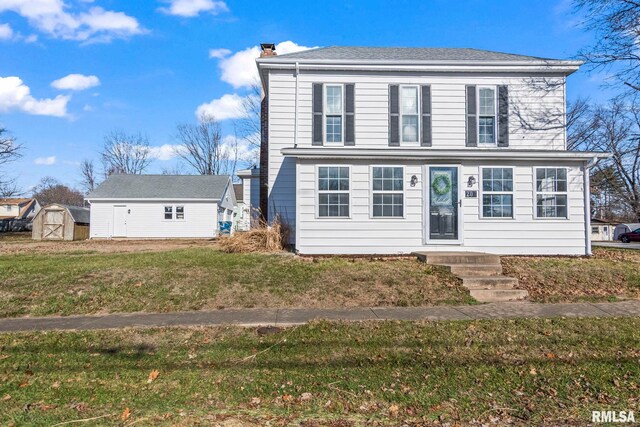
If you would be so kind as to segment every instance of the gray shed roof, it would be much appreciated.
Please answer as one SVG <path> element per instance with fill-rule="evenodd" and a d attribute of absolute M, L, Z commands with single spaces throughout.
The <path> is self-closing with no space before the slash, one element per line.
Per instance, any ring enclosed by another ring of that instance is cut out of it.
<path fill-rule="evenodd" d="M 46 206 L 41 210 L 44 212 L 50 207 L 60 207 L 65 209 L 68 211 L 75 223 L 84 224 L 90 224 L 90 209 L 88 208 L 76 206 L 55 203 Z"/>
<path fill-rule="evenodd" d="M 557 61 L 552 59 L 469 48 L 420 48 L 398 47 L 363 47 L 341 46 L 331 46 L 280 55 L 260 58 L 260 62 L 276 61 L 280 59 L 309 60 L 342 60 L 365 61 Z"/>
<path fill-rule="evenodd" d="M 230 176 L 224 175 L 112 175 L 86 197 L 90 199 L 172 199 L 178 200 L 189 199 L 202 199 L 221 200 L 230 180 Z"/>

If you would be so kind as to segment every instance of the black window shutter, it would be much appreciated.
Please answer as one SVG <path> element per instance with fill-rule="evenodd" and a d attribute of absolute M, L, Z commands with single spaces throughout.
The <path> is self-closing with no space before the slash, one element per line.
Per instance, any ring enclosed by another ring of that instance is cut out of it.
<path fill-rule="evenodd" d="M 432 113 L 431 104 L 431 87 L 428 85 L 424 85 L 421 87 L 422 95 L 422 131 L 421 146 L 426 147 L 432 147 L 432 142 L 431 111 Z"/>
<path fill-rule="evenodd" d="M 466 117 L 467 115 L 466 124 L 466 147 L 477 147 L 477 126 L 476 91 L 476 85 L 466 85 Z"/>
<path fill-rule="evenodd" d="M 399 114 L 399 85 L 390 85 L 389 88 L 389 146 L 400 146 L 400 137 Z"/>
<path fill-rule="evenodd" d="M 498 140 L 497 147 L 509 147 L 509 105 L 508 86 L 504 85 L 498 86 L 498 112 L 499 116 L 498 125 Z"/>
<path fill-rule="evenodd" d="M 346 84 L 345 89 L 345 146 L 355 146 L 355 84 Z"/>
<path fill-rule="evenodd" d="M 312 98 L 313 117 L 312 124 L 312 146 L 323 146 L 323 84 L 319 83 L 313 83 Z"/>

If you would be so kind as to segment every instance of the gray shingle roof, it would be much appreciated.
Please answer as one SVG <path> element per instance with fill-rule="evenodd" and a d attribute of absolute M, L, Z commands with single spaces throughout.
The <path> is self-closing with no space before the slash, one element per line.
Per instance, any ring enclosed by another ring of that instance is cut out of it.
<path fill-rule="evenodd" d="M 188 199 L 207 199 L 218 200 L 222 198 L 229 181 L 230 177 L 226 175 L 203 176 L 198 175 L 112 175 L 104 182 L 88 195 L 87 199 L 111 198 L 116 199 L 173 199 L 177 200 Z"/>
<path fill-rule="evenodd" d="M 491 51 L 468 48 L 419 48 L 397 47 L 365 47 L 331 46 L 298 52 L 263 58 L 259 61 L 266 61 L 284 59 L 307 60 L 328 60 L 381 61 L 556 61 L 551 59 Z"/>
<path fill-rule="evenodd" d="M 58 205 L 67 209 L 73 218 L 75 223 L 86 224 L 90 224 L 90 209 L 82 207 L 67 205 Z"/>

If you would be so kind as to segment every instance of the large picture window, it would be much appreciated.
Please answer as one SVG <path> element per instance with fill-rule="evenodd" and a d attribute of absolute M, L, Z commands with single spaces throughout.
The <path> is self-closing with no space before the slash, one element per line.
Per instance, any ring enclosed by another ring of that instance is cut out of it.
<path fill-rule="evenodd" d="M 344 111 L 343 102 L 343 85 L 325 85 L 325 128 L 326 142 L 331 143 L 343 143 L 343 115 Z"/>
<path fill-rule="evenodd" d="M 496 144 L 496 89 L 492 87 L 480 87 L 478 90 L 478 112 L 479 110 L 478 140 L 480 144 Z"/>
<path fill-rule="evenodd" d="M 482 218 L 513 218 L 514 212 L 513 202 L 514 198 L 513 193 L 513 168 L 482 168 Z"/>
<path fill-rule="evenodd" d="M 400 90 L 400 94 L 402 142 L 418 142 L 419 134 L 419 103 L 418 86 L 401 86 Z"/>
<path fill-rule="evenodd" d="M 403 167 L 388 167 L 372 167 L 372 217 L 403 217 L 404 213 L 403 174 Z"/>
<path fill-rule="evenodd" d="M 568 209 L 567 205 L 568 193 L 567 168 L 535 168 L 536 180 L 536 216 L 539 218 L 568 218 Z"/>
<path fill-rule="evenodd" d="M 318 213 L 319 217 L 349 217 L 349 188 L 349 167 L 341 166 L 320 166 L 318 169 Z"/>

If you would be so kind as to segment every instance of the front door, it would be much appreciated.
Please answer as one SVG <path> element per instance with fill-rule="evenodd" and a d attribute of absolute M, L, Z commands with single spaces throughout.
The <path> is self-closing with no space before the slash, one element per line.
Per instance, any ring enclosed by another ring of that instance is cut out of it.
<path fill-rule="evenodd" d="M 458 217 L 459 209 L 458 184 L 458 167 L 442 166 L 428 166 L 429 186 L 428 185 L 429 196 L 429 204 L 428 209 L 429 221 L 428 230 L 429 240 L 434 241 L 459 241 L 459 233 Z"/>
<path fill-rule="evenodd" d="M 113 232 L 113 237 L 126 237 L 127 235 L 126 221 L 127 215 L 127 206 L 114 206 Z"/>

